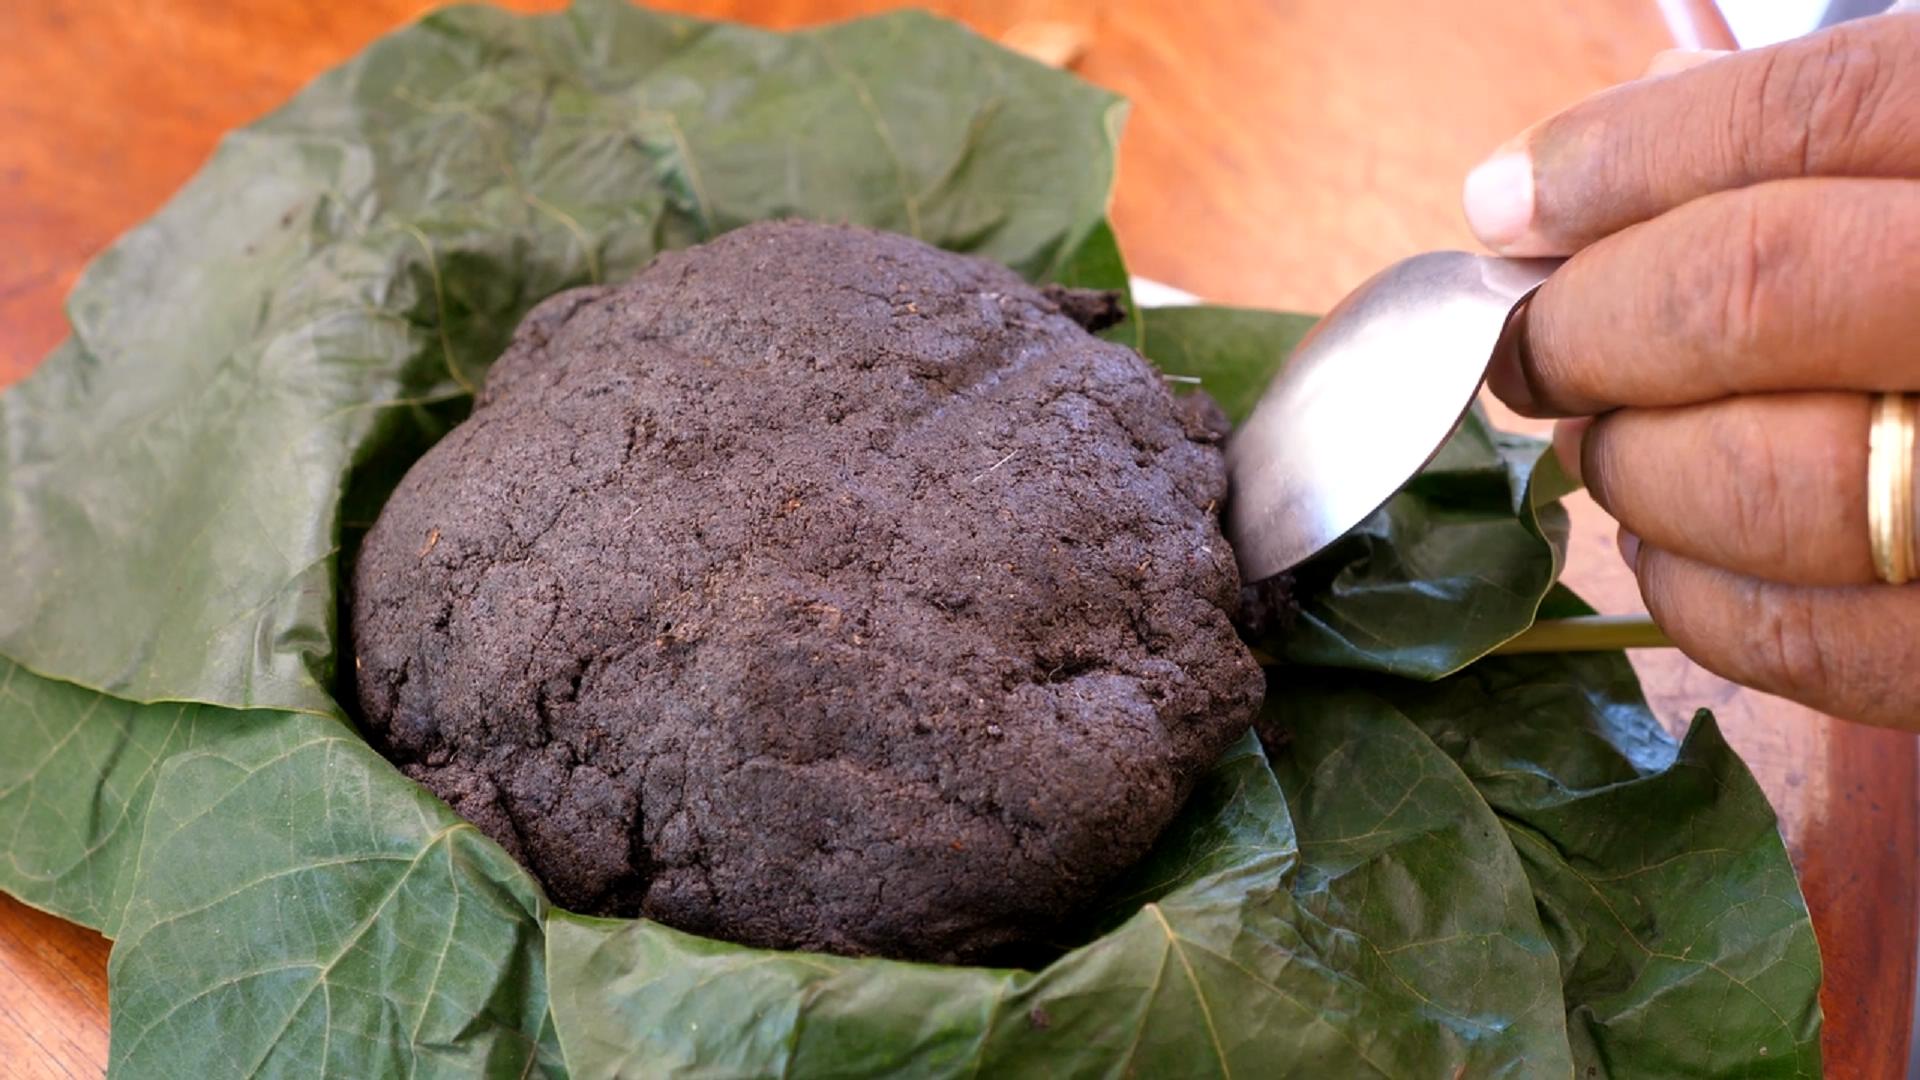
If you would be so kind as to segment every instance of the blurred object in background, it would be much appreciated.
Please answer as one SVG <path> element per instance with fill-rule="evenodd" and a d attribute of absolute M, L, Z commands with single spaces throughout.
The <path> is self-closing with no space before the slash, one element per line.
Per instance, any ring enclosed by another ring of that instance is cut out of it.
<path fill-rule="evenodd" d="M 1028 20 L 1014 24 L 998 37 L 1000 44 L 1048 66 L 1058 68 L 1072 68 L 1085 53 L 1092 35 L 1091 27 L 1070 21 Z"/>
<path fill-rule="evenodd" d="M 1741 47 L 1750 48 L 1776 43 L 1834 23 L 1884 12 L 1892 6 L 1889 0 L 1720 0 L 1720 6 Z"/>

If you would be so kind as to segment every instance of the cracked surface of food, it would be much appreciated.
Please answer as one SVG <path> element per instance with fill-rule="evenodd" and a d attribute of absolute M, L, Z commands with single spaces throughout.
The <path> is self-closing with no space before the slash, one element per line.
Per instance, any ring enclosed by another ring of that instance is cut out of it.
<path fill-rule="evenodd" d="M 1001 267 L 866 229 L 788 222 L 747 226 L 694 249 L 662 255 L 628 284 L 568 291 L 536 307 L 491 372 L 473 414 L 413 466 L 364 542 L 354 571 L 352 616 L 362 723 L 378 747 L 532 869 L 559 905 L 582 913 L 644 915 L 688 931 L 760 946 L 948 961 L 986 960 L 1041 940 L 1147 849 L 1204 771 L 1253 721 L 1264 680 L 1230 623 L 1240 583 L 1215 513 L 1226 492 L 1221 415 L 1200 395 L 1177 398 L 1133 351 L 1095 338 L 1068 316 L 1108 310 L 1082 296 L 1040 292 Z"/>

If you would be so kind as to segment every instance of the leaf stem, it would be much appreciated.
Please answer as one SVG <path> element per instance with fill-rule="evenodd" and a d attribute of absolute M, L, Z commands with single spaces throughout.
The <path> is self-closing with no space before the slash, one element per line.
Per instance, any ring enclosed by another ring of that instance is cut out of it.
<path fill-rule="evenodd" d="M 1590 615 L 1538 621 L 1522 633 L 1493 650 L 1495 655 L 1553 652 L 1586 652 L 1641 648 L 1666 648 L 1674 644 L 1647 615 Z"/>

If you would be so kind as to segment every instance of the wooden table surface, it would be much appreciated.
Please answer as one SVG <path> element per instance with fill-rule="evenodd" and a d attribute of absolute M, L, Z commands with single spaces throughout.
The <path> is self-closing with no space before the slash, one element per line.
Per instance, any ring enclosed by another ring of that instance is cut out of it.
<path fill-rule="evenodd" d="M 959 0 L 933 4 L 994 36 L 1039 19 L 1068 23 L 1086 36 L 1079 73 L 1132 98 L 1113 217 L 1135 271 L 1225 302 L 1321 310 L 1381 264 L 1418 250 L 1471 244 L 1457 211 L 1457 181 L 1481 154 L 1530 121 L 1588 92 L 1638 74 L 1651 53 L 1675 41 L 1660 8 L 1688 8 L 1684 0 L 1601 0 L 1518 9 L 1507 0 L 1343 2 Z M 263 0 L 42 0 L 0 5 L 0 40 L 10 43 L 0 85 L 0 386 L 25 374 L 66 332 L 60 304 L 82 264 L 121 231 L 151 213 L 206 157 L 220 133 L 274 107 L 309 78 L 430 5 L 417 0 L 305 5 Z M 1915 962 L 1916 753 L 1912 736 L 1847 725 L 1723 683 L 1671 653 L 1635 656 L 1662 719 L 1678 724 L 1699 704 L 1711 706 L 1775 803 L 1803 882 L 1825 957 L 1826 1055 L 1831 1076 L 1898 1076 L 1905 1066 Z M 99 1075 L 107 1055 L 106 941 L 0 896 L 0 1073 L 23 1077 Z M 1608 611 L 1639 607 L 1632 581 L 1612 553 L 1612 526 L 1590 502 L 1576 500 L 1570 580 Z M 677 0 L 668 6 L 783 27 L 895 5 L 849 0 Z"/>

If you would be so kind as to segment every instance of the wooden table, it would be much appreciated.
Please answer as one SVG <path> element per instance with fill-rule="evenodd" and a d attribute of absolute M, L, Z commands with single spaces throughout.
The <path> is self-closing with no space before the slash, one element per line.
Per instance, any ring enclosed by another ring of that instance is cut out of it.
<path fill-rule="evenodd" d="M 935 3 L 993 36 L 1032 20 L 1060 20 L 1086 33 L 1080 73 L 1133 99 L 1113 217 L 1135 271 L 1222 301 L 1321 310 L 1378 265 L 1417 250 L 1470 244 L 1457 212 L 1457 181 L 1479 155 L 1528 122 L 1592 90 L 1636 75 L 1651 53 L 1674 42 L 1660 9 L 1688 8 L 1685 0 L 1602 0 L 1519 9 L 1506 0 L 1243 3 L 1239 0 Z M 65 332 L 60 303 L 84 261 L 159 205 L 204 159 L 219 134 L 272 108 L 312 76 L 429 5 L 416 0 L 304 5 L 271 0 L 44 0 L 0 5 L 0 40 L 10 44 L 0 84 L 0 385 L 24 374 Z M 1833 1076 L 1898 1076 L 1905 1065 L 1915 962 L 1916 755 L 1912 736 L 1849 726 L 1720 682 L 1673 654 L 1636 656 L 1662 718 L 1678 724 L 1698 704 L 1711 706 L 1777 806 L 1815 918 L 1826 962 L 1827 1062 Z M 106 1059 L 106 941 L 0 897 L 0 1071 L 26 1076 L 98 1075 Z M 1610 611 L 1638 607 L 1633 583 L 1612 553 L 1612 526 L 1590 502 L 1576 502 L 1571 581 Z M 677 0 L 671 7 L 785 26 L 893 6 L 856 0 Z"/>

